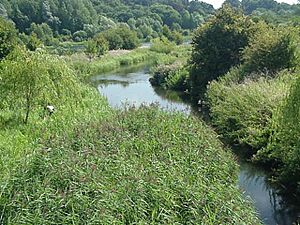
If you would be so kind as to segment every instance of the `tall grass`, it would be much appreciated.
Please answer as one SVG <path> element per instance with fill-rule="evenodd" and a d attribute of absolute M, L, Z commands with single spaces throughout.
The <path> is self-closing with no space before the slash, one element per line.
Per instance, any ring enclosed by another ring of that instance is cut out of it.
<path fill-rule="evenodd" d="M 80 79 L 84 79 L 92 75 L 98 74 L 110 71 L 126 65 L 132 65 L 140 63 L 147 61 L 155 60 L 158 55 L 152 52 L 147 49 L 137 49 L 126 53 L 125 54 L 117 55 L 106 55 L 100 58 L 96 58 L 96 59 L 90 62 L 83 56 L 80 57 L 80 54 L 77 58 L 76 56 L 66 57 L 66 58 L 70 65 L 72 67 L 78 72 Z"/>
<path fill-rule="evenodd" d="M 0 208 L 3 223 L 8 224 L 180 224 L 186 223 L 197 224 L 259 224 L 250 205 L 242 196 L 236 186 L 237 166 L 230 152 L 224 151 L 221 144 L 211 130 L 196 119 L 178 114 L 169 114 L 154 108 L 143 107 L 137 110 L 130 108 L 110 118 L 77 124 L 66 134 L 53 137 L 43 140 L 41 147 L 35 150 L 35 154 L 20 163 L 13 176 L 2 190 Z"/>

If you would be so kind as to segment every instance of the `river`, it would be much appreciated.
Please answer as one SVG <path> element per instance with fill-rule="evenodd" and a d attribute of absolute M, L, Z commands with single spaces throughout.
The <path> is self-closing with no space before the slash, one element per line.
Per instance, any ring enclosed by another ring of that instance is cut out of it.
<path fill-rule="evenodd" d="M 157 88 L 153 88 L 149 82 L 150 74 L 148 65 L 138 65 L 136 66 L 124 67 L 112 72 L 92 77 L 91 81 L 97 88 L 100 94 L 106 97 L 110 105 L 116 108 L 121 108 L 126 104 L 133 104 L 137 106 L 144 104 L 149 104 L 154 103 L 159 104 L 161 108 L 168 111 L 173 110 L 180 111 L 186 114 L 192 114 L 201 115 L 198 111 L 197 107 L 193 107 L 178 93 L 171 91 L 167 91 Z M 244 194 L 245 198 L 250 198 L 253 202 L 259 216 L 265 225 L 293 225 L 300 217 L 300 205 L 292 201 L 296 198 L 291 194 L 281 194 L 281 189 L 276 187 L 268 182 L 268 177 L 266 171 L 246 162 L 240 161 L 240 170 L 238 180 L 239 187 Z"/>

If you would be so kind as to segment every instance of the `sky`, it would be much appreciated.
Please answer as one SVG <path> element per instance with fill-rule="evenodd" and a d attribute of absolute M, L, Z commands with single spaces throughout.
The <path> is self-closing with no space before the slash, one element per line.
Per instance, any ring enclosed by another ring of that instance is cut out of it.
<path fill-rule="evenodd" d="M 213 5 L 215 9 L 216 8 L 219 8 L 222 4 L 224 1 L 225 0 L 202 0 L 200 1 L 206 2 Z M 288 3 L 290 4 L 294 4 L 297 3 L 297 0 L 277 0 L 275 1 Z"/>

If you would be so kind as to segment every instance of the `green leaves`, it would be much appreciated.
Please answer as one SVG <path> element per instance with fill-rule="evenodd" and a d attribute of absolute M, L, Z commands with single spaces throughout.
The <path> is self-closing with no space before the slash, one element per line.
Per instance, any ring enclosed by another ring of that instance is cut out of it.
<path fill-rule="evenodd" d="M 7 56 L 15 47 L 17 43 L 17 32 L 14 27 L 13 24 L 0 17 L 0 60 Z"/>
<path fill-rule="evenodd" d="M 7 102 L 10 106 L 9 108 L 20 112 L 25 111 L 24 120 L 27 124 L 29 115 L 31 112 L 37 109 L 41 109 L 48 104 L 52 104 L 59 108 L 65 105 L 72 104 L 69 99 L 80 99 L 80 95 L 77 89 L 78 85 L 73 73 L 60 58 L 37 52 L 28 52 L 18 47 L 9 57 L 0 63 L 0 76 L 3 80 L 0 84 L 1 94 L 1 101 Z"/>
<path fill-rule="evenodd" d="M 193 51 L 191 61 L 191 83 L 192 93 L 195 98 L 198 98 L 205 88 L 208 82 L 215 79 L 224 74 L 233 66 L 238 65 L 241 61 L 241 51 L 248 43 L 250 31 L 250 26 L 252 25 L 252 21 L 246 17 L 239 11 L 226 6 L 223 6 L 209 22 L 199 27 L 194 36 L 193 41 Z"/>

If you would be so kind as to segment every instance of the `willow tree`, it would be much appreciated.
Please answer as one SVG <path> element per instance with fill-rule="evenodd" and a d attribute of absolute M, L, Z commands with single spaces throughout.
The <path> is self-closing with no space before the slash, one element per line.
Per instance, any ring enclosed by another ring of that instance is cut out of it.
<path fill-rule="evenodd" d="M 0 96 L 0 101 L 6 102 L 7 107 L 15 112 L 19 112 L 24 115 L 24 124 L 28 123 L 31 113 L 36 110 L 44 108 L 48 104 L 52 104 L 62 108 L 71 102 L 80 100 L 80 94 L 77 81 L 72 70 L 60 59 L 57 57 L 38 52 L 31 52 L 18 48 L 13 52 L 4 60 L 0 64 L 0 87 L 1 91 Z"/>

